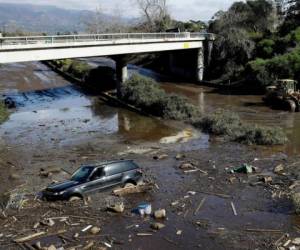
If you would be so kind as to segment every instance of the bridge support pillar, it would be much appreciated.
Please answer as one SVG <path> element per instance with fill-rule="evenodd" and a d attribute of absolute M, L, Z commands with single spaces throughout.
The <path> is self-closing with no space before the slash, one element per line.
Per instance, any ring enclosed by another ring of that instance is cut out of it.
<path fill-rule="evenodd" d="M 121 91 L 122 83 L 124 83 L 128 78 L 128 72 L 126 60 L 123 59 L 125 58 L 119 58 L 115 60 L 116 62 L 116 71 L 117 89 L 117 95 L 119 96 L 121 95 Z"/>
<path fill-rule="evenodd" d="M 204 54 L 203 48 L 201 48 L 197 50 L 196 59 L 196 80 L 200 82 L 203 81 L 204 75 L 204 69 L 205 65 Z"/>

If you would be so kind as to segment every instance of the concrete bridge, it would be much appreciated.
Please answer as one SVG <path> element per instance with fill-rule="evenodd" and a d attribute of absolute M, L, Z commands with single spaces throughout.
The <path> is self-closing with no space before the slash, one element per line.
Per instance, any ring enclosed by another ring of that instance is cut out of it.
<path fill-rule="evenodd" d="M 185 32 L 181 33 L 138 33 L 98 34 L 76 35 L 42 36 L 14 37 L 0 37 L 0 64 L 8 63 L 49 60 L 72 58 L 79 58 L 105 56 L 112 56 L 116 61 L 116 65 L 117 76 L 122 83 L 127 79 L 127 67 L 126 56 L 131 54 L 160 52 L 169 51 L 172 56 L 170 58 L 170 63 L 175 62 L 174 51 L 186 51 L 195 55 L 194 75 L 197 80 L 201 81 L 203 78 L 205 63 L 209 60 L 212 43 L 215 38 L 213 34 L 205 33 L 194 33 Z"/>

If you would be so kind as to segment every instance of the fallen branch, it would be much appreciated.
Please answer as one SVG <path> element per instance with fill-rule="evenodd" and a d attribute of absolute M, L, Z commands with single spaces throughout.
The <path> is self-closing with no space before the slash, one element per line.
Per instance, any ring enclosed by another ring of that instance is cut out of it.
<path fill-rule="evenodd" d="M 206 199 L 205 196 L 200 202 L 194 213 L 194 215 L 196 215 L 203 205 Z"/>
<path fill-rule="evenodd" d="M 237 212 L 235 206 L 233 202 L 231 202 L 231 205 L 234 215 L 237 216 Z"/>
<path fill-rule="evenodd" d="M 282 233 L 282 232 L 281 230 L 271 229 L 245 229 L 245 231 L 250 232 L 260 232 L 275 233 Z"/>
<path fill-rule="evenodd" d="M 13 240 L 17 243 L 21 243 L 32 240 L 33 239 L 46 234 L 47 233 L 43 231 L 41 232 L 40 232 L 27 236 Z"/>
<path fill-rule="evenodd" d="M 135 235 L 140 236 L 151 236 L 154 234 L 150 233 L 138 233 Z"/>
<path fill-rule="evenodd" d="M 227 199 L 232 197 L 229 195 L 217 193 L 208 192 L 202 191 L 198 191 L 201 193 L 209 195 L 216 196 L 223 198 L 226 198 Z"/>

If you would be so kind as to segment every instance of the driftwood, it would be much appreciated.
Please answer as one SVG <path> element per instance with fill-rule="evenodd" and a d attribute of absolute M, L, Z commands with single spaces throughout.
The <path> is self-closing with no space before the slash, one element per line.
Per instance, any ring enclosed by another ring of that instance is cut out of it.
<path fill-rule="evenodd" d="M 259 232 L 274 233 L 282 233 L 282 232 L 281 230 L 271 229 L 245 229 L 245 231 L 250 232 Z"/>
<path fill-rule="evenodd" d="M 140 185 L 132 185 L 122 188 L 120 188 L 113 190 L 113 194 L 117 196 L 122 196 L 135 193 L 141 193 L 146 192 L 152 190 L 153 186 L 154 185 L 148 184 L 142 184 Z"/>
<path fill-rule="evenodd" d="M 43 232 L 34 233 L 36 234 L 31 234 L 31 235 L 20 238 L 13 240 L 17 243 L 21 243 L 32 240 L 33 239 L 43 235 L 47 233 L 45 232 L 41 231 Z"/>
<path fill-rule="evenodd" d="M 231 202 L 231 205 L 234 215 L 237 216 L 237 212 L 235 206 L 233 202 Z"/>
<path fill-rule="evenodd" d="M 194 215 L 196 215 L 203 205 L 206 199 L 205 196 L 200 202 L 194 213 Z"/>
<path fill-rule="evenodd" d="M 138 233 L 135 235 L 139 236 L 143 236 L 141 237 L 146 236 L 151 236 L 154 234 L 150 233 Z"/>

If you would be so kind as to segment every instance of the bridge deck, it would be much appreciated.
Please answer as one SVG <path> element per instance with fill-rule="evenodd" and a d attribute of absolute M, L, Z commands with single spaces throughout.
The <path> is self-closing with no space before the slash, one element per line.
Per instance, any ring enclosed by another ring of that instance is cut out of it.
<path fill-rule="evenodd" d="M 97 34 L 75 35 L 40 36 L 8 37 L 4 37 L 0 38 L 0 50 L 9 50 L 42 48 L 61 47 L 70 47 L 88 45 L 93 46 L 126 44 L 145 43 L 172 42 L 213 40 L 214 39 L 213 34 L 207 33 L 191 33 L 186 32 L 182 33 L 129 33 L 107 34 Z"/>
<path fill-rule="evenodd" d="M 33 61 L 51 60 L 69 58 L 89 57 L 100 56 L 107 56 L 127 54 L 144 53 L 190 49 L 199 49 L 203 47 L 203 41 L 208 40 L 214 40 L 214 35 L 207 33 L 192 33 L 185 32 L 181 33 L 147 33 L 105 34 L 72 35 L 52 36 L 7 37 L 0 37 L 0 63 L 7 63 Z"/>

